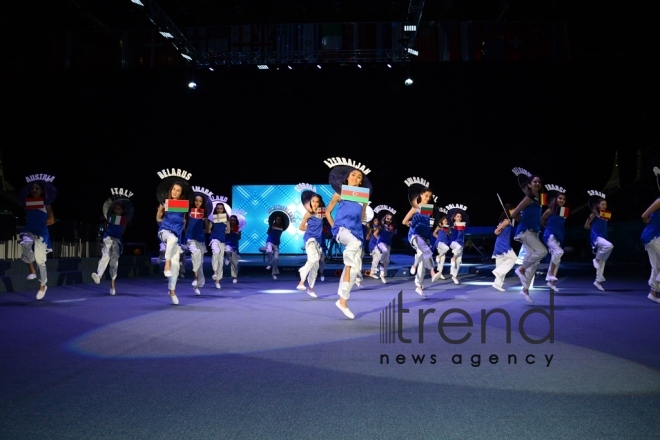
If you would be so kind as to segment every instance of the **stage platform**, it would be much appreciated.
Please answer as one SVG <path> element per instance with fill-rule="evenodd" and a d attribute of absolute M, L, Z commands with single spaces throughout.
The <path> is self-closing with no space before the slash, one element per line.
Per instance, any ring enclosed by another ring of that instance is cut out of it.
<path fill-rule="evenodd" d="M 530 305 L 519 294 L 520 282 L 513 274 L 506 279 L 504 293 L 492 288 L 492 263 L 469 261 L 461 268 L 458 286 L 449 279 L 432 282 L 427 274 L 424 298 L 417 294 L 408 271 L 412 255 L 394 255 L 386 283 L 368 277 L 351 294 L 349 305 L 356 319 L 350 320 L 336 307 L 340 262 L 328 262 L 324 281 L 316 284 L 317 299 L 295 289 L 303 256 L 282 256 L 279 280 L 273 280 L 260 255 L 244 256 L 236 285 L 227 275 L 218 291 L 209 277 L 210 256 L 204 261 L 207 283 L 195 296 L 188 271 L 176 286 L 180 305 L 173 306 L 167 293 L 167 281 L 155 259 L 124 261 L 115 296 L 108 295 L 109 280 L 94 284 L 86 271 L 98 261 L 49 263 L 49 267 L 75 269 L 77 276 L 50 279 L 45 299 L 35 300 L 38 282 L 30 281 L 29 289 L 0 293 L 0 438 L 7 439 L 297 439 L 446 439 L 617 438 L 655 439 L 660 429 L 660 353 L 658 342 L 659 304 L 648 300 L 647 271 L 614 264 L 605 268 L 605 292 L 593 287 L 594 268 L 568 261 L 560 271 L 559 292 L 553 294 L 538 274 Z"/>

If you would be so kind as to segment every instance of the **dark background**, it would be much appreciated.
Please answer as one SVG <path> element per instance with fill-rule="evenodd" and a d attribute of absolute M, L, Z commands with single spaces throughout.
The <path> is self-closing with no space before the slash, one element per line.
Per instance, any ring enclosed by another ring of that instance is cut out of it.
<path fill-rule="evenodd" d="M 560 63 L 496 62 L 409 63 L 388 69 L 379 64 L 363 69 L 298 69 L 291 71 L 240 69 L 213 72 L 188 66 L 182 68 L 57 70 L 35 68 L 35 52 L 22 52 L 21 39 L 36 31 L 108 32 L 126 27 L 151 25 L 129 2 L 55 1 L 29 11 L 20 5 L 14 15 L 2 18 L 14 41 L 16 57 L 4 60 L 2 89 L 4 105 L 2 157 L 6 182 L 19 191 L 28 173 L 54 174 L 59 196 L 53 206 L 58 219 L 97 222 L 111 186 L 123 187 L 135 192 L 136 215 L 126 240 L 156 243 L 157 170 L 179 167 L 192 173 L 191 183 L 231 197 L 232 184 L 326 183 L 328 171 L 322 160 L 336 155 L 360 161 L 372 169 L 373 205 L 388 204 L 399 210 L 399 222 L 407 210 L 405 179 L 415 175 L 429 180 L 440 204 L 459 203 L 467 205 L 473 226 L 495 225 L 501 209 L 496 194 L 515 205 L 523 197 L 511 168 L 522 167 L 568 189 L 569 204 L 576 209 L 568 224 L 583 224 L 587 189 L 604 190 L 617 164 L 620 188 L 612 192 L 613 220 L 636 220 L 657 194 L 651 163 L 658 148 L 656 71 L 657 55 L 649 15 L 640 7 L 581 1 L 581 9 L 563 1 L 521 2 L 425 2 L 422 20 L 548 20 L 565 22 L 571 36 L 572 60 Z M 159 1 L 174 22 L 183 25 L 272 22 L 400 19 L 409 2 L 290 2 L 276 7 L 270 2 Z M 199 85 L 194 91 L 185 86 L 193 78 Z M 409 75 L 415 82 L 408 88 L 402 83 Z M 638 177 L 638 151 L 643 155 Z"/>

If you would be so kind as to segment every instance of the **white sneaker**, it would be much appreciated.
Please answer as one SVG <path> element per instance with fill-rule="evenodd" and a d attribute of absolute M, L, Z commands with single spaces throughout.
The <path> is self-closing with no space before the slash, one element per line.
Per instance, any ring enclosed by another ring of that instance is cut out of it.
<path fill-rule="evenodd" d="M 601 282 L 596 281 L 593 283 L 596 288 L 601 291 L 605 291 L 605 289 L 603 287 L 600 283 Z"/>
<path fill-rule="evenodd" d="M 350 319 L 354 319 L 354 315 L 350 310 L 348 307 L 343 307 L 340 302 L 340 300 L 336 300 L 338 301 L 334 304 L 344 313 L 344 315 Z"/>
<path fill-rule="evenodd" d="M 193 280 L 192 284 L 191 282 L 192 287 L 197 287 L 198 283 L 196 279 L 194 280 Z"/>
<path fill-rule="evenodd" d="M 219 281 L 216 281 L 215 284 L 215 288 L 217 289 L 221 289 L 221 286 Z"/>
<path fill-rule="evenodd" d="M 317 296 L 315 292 L 313 291 L 307 290 L 307 294 L 314 298 L 317 298 Z"/>
<path fill-rule="evenodd" d="M 196 295 L 201 295 L 201 293 L 199 289 L 197 287 L 196 289 L 195 287 L 194 292 Z"/>
<path fill-rule="evenodd" d="M 650 292 L 647 298 L 657 303 L 660 303 L 660 297 L 654 297 Z"/>
<path fill-rule="evenodd" d="M 214 273 L 212 276 L 212 280 L 217 281 L 218 279 L 218 275 Z"/>
<path fill-rule="evenodd" d="M 266 270 L 271 270 L 271 266 L 269 264 L 266 268 Z"/>
<path fill-rule="evenodd" d="M 548 275 L 547 277 L 546 275 L 546 281 L 551 281 L 555 282 L 558 281 L 557 277 L 556 277 L 552 275 Z"/>
<path fill-rule="evenodd" d="M 505 289 L 496 283 L 494 283 L 493 282 L 492 287 L 501 292 L 504 292 L 505 290 Z"/>
<path fill-rule="evenodd" d="M 415 292 L 419 294 L 420 296 L 424 297 L 426 296 L 424 292 L 423 293 L 423 289 L 419 286 L 417 286 L 415 290 Z"/>
<path fill-rule="evenodd" d="M 173 304 L 174 305 L 178 305 L 179 303 L 178 297 L 177 297 L 175 293 L 174 295 L 169 295 Z"/>
<path fill-rule="evenodd" d="M 320 280 L 322 283 L 325 279 L 326 278 L 322 275 L 320 278 Z"/>
<path fill-rule="evenodd" d="M 527 280 L 526 279 L 526 275 L 519 271 L 523 267 L 521 266 L 520 266 L 516 268 L 514 272 L 518 276 L 520 280 L 523 285 L 524 286 Z"/>
<path fill-rule="evenodd" d="M 560 289 L 556 288 L 558 287 L 554 285 L 549 281 L 547 284 L 548 288 L 549 287 L 556 292 Z"/>
<path fill-rule="evenodd" d="M 276 275 L 272 275 L 273 280 L 277 280 L 278 279 Z"/>
<path fill-rule="evenodd" d="M 226 266 L 230 264 L 229 261 L 230 260 L 224 259 L 224 265 Z"/>
<path fill-rule="evenodd" d="M 526 293 L 521 291 L 520 294 L 521 295 L 524 297 L 526 301 L 532 304 L 534 303 L 533 299 L 531 298 L 529 294 Z"/>
<path fill-rule="evenodd" d="M 45 296 L 47 290 L 47 286 L 44 286 L 44 289 L 37 292 L 36 299 L 39 300 L 43 299 Z"/>
<path fill-rule="evenodd" d="M 296 288 L 297 290 L 301 291 L 305 291 L 308 289 L 303 285 L 297 285 Z"/>
<path fill-rule="evenodd" d="M 381 278 L 382 283 L 384 283 L 385 285 L 386 281 L 384 273 L 381 273 L 380 280 Z"/>
<path fill-rule="evenodd" d="M 114 288 L 112 288 L 109 290 L 109 294 L 111 295 L 115 295 L 116 291 Z"/>
<path fill-rule="evenodd" d="M 373 272 L 371 272 L 369 276 L 372 278 L 377 279 L 380 277 Z"/>
<path fill-rule="evenodd" d="M 453 279 L 454 284 L 457 284 L 458 286 L 459 282 L 456 276 L 452 276 L 452 281 Z"/>
<path fill-rule="evenodd" d="M 237 278 L 233 278 L 233 282 L 232 280 L 233 283 L 237 283 Z"/>
<path fill-rule="evenodd" d="M 33 280 L 37 278 L 36 274 L 30 273 L 32 274 L 27 275 L 26 279 L 29 280 Z"/>
<path fill-rule="evenodd" d="M 93 272 L 91 275 L 91 276 L 93 280 L 96 284 L 100 284 L 100 277 L 97 272 Z"/>
<path fill-rule="evenodd" d="M 163 272 L 165 277 L 167 277 L 168 278 L 172 276 L 172 274 L 170 270 L 167 270 Z"/>

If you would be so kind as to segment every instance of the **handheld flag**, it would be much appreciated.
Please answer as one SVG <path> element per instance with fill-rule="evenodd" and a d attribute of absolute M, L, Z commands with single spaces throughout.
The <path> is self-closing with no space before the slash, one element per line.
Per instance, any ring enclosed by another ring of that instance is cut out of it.
<path fill-rule="evenodd" d="M 600 218 L 604 220 L 609 221 L 611 218 L 611 211 L 607 210 L 604 210 L 600 211 Z"/>
<path fill-rule="evenodd" d="M 558 216 L 565 218 L 567 218 L 569 214 L 569 208 L 567 207 L 560 207 L 558 211 Z"/>
<path fill-rule="evenodd" d="M 227 215 L 225 214 L 214 214 L 213 219 L 213 223 L 227 223 Z"/>
<path fill-rule="evenodd" d="M 429 216 L 433 215 L 433 209 L 434 205 L 432 204 L 424 204 L 420 205 L 420 211 L 422 215 L 429 215 Z"/>
<path fill-rule="evenodd" d="M 547 206 L 547 194 L 545 193 L 540 193 L 539 196 L 539 204 L 542 206 Z"/>
<path fill-rule="evenodd" d="M 113 225 L 119 225 L 124 226 L 126 223 L 126 216 L 112 215 L 111 215 L 108 220 L 108 224 Z"/>
<path fill-rule="evenodd" d="M 321 218 L 321 219 L 325 217 L 326 208 L 324 207 L 319 207 L 317 211 L 316 217 Z"/>
<path fill-rule="evenodd" d="M 25 206 L 27 210 L 44 209 L 45 207 L 43 198 L 26 198 L 25 201 Z"/>
<path fill-rule="evenodd" d="M 189 200 L 175 199 L 166 199 L 165 204 L 165 211 L 172 212 L 181 212 L 186 213 L 189 209 Z"/>
<path fill-rule="evenodd" d="M 196 208 L 192 208 L 190 212 L 190 217 L 194 219 L 203 219 L 204 217 L 204 209 Z"/>
<path fill-rule="evenodd" d="M 454 222 L 453 225 L 453 229 L 459 230 L 460 231 L 464 231 L 466 228 L 466 222 Z"/>
<path fill-rule="evenodd" d="M 361 203 L 369 203 L 369 196 L 370 192 L 369 188 L 363 187 L 359 187 L 347 185 L 342 185 L 341 195 L 341 199 Z"/>

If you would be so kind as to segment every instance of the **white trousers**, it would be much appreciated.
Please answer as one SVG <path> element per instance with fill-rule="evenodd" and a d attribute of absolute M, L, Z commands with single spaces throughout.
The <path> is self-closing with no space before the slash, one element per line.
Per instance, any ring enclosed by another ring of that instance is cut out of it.
<path fill-rule="evenodd" d="M 344 246 L 343 259 L 344 268 L 341 275 L 339 283 L 338 295 L 345 299 L 349 299 L 351 289 L 362 269 L 362 256 L 363 250 L 362 245 L 362 241 L 353 235 L 350 230 L 340 227 L 336 237 L 337 242 Z M 346 267 L 351 267 L 348 287 L 343 283 Z"/>
<path fill-rule="evenodd" d="M 309 288 L 313 288 L 319 271 L 319 266 L 322 254 L 320 244 L 313 238 L 309 238 L 305 244 L 305 248 L 307 259 L 305 265 L 300 268 L 299 271 L 301 281 L 307 280 Z"/>
<path fill-rule="evenodd" d="M 655 238 L 648 243 L 645 247 L 649 257 L 649 261 L 651 266 L 651 274 L 648 283 L 651 289 L 656 293 L 660 291 L 660 238 Z"/>
<path fill-rule="evenodd" d="M 102 278 L 106 268 L 108 268 L 110 275 L 113 280 L 117 278 L 118 262 L 120 255 L 120 241 L 116 238 L 108 236 L 103 239 L 102 255 L 97 268 L 97 274 Z"/>
<path fill-rule="evenodd" d="M 166 260 L 170 260 L 170 268 L 171 274 L 168 285 L 169 290 L 174 291 L 176 288 L 176 284 L 179 276 L 180 266 L 180 255 L 182 250 L 178 243 L 178 236 L 167 230 L 163 230 L 159 232 L 159 237 L 166 247 L 164 257 Z"/>
<path fill-rule="evenodd" d="M 43 286 L 47 285 L 47 272 L 46 263 L 48 250 L 46 244 L 41 237 L 39 237 L 31 233 L 23 233 L 21 242 L 22 252 L 21 260 L 26 263 L 30 264 L 36 262 L 39 274 L 39 279 L 42 287 Z"/>
<path fill-rule="evenodd" d="M 521 242 L 526 249 L 526 253 L 521 265 L 525 270 L 525 282 L 523 282 L 523 286 L 525 289 L 529 289 L 541 260 L 546 256 L 548 252 L 547 249 L 540 240 L 535 232 L 531 230 L 527 230 L 516 236 L 514 240 Z"/>
<path fill-rule="evenodd" d="M 212 253 L 212 268 L 214 273 L 217 277 L 217 281 L 219 281 L 223 278 L 224 266 L 224 258 L 225 254 L 226 244 L 216 239 L 212 239 L 210 244 Z"/>

